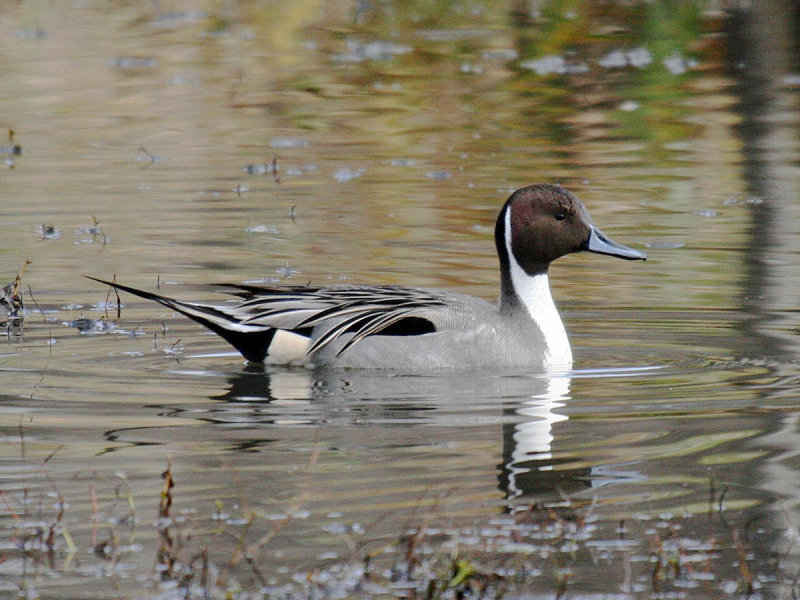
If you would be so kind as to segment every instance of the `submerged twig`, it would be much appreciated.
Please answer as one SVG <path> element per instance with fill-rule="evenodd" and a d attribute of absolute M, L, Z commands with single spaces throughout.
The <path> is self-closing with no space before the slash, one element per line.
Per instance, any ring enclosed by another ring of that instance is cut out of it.
<path fill-rule="evenodd" d="M 143 170 L 148 168 L 154 164 L 157 158 L 144 147 L 139 147 L 138 152 L 139 154 L 143 154 L 149 159 L 149 163 L 140 168 L 144 169 Z"/>
<path fill-rule="evenodd" d="M 33 293 L 30 285 L 28 285 L 27 288 L 32 301 L 37 310 L 42 316 L 43 322 L 47 325 L 47 320 L 45 316 L 44 317 L 44 312 L 39 305 Z"/>
<path fill-rule="evenodd" d="M 170 509 L 172 505 L 172 490 L 174 486 L 174 481 L 172 477 L 171 464 L 171 459 L 167 468 L 162 474 L 163 483 L 160 498 L 158 512 L 159 512 L 158 527 L 158 531 L 160 539 L 160 546 L 158 550 L 156 559 L 158 564 L 163 568 L 162 576 L 167 576 L 171 577 L 176 560 L 174 540 L 170 531 L 170 525 L 172 521 L 170 515 Z"/>
<path fill-rule="evenodd" d="M 105 317 L 109 319 L 108 310 L 108 305 L 110 304 L 111 292 L 113 291 L 115 295 L 116 299 L 117 311 L 117 319 L 121 318 L 121 300 L 118 292 L 116 288 L 112 285 L 109 290 L 106 297 L 104 309 L 105 311 Z M 112 282 L 116 284 L 116 274 L 113 274 L 112 278 Z"/>

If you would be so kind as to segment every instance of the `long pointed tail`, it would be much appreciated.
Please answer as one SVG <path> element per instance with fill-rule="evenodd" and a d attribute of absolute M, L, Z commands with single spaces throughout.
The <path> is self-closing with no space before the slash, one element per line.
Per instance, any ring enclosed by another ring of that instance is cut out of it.
<path fill-rule="evenodd" d="M 220 308 L 209 305 L 183 302 L 164 296 L 90 276 L 85 276 L 89 279 L 149 300 L 155 301 L 176 311 L 199 323 L 224 338 L 250 362 L 262 363 L 267 355 L 269 347 L 277 330 L 273 328 L 268 328 L 250 325 L 242 325 L 237 319 Z"/>

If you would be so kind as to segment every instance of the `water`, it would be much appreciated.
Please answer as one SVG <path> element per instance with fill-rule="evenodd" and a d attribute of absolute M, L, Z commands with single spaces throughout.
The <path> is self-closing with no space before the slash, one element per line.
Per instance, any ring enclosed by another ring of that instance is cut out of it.
<path fill-rule="evenodd" d="M 21 3 L 0 8 L 0 95 L 3 169 L 0 214 L 0 284 L 11 283 L 20 271 L 25 315 L 23 335 L 5 337 L 0 353 L 0 595 L 35 597 L 453 597 L 469 588 L 476 596 L 622 598 L 793 597 L 800 566 L 797 480 L 800 270 L 796 42 L 789 30 L 797 15 L 788 2 L 727 14 L 712 4 L 668 10 L 660 4 L 466 3 L 294 2 L 271 6 L 189 1 L 175 4 Z M 247 366 L 224 342 L 162 307 L 124 294 L 119 318 L 114 295 L 82 275 L 104 277 L 189 300 L 222 300 L 206 282 L 367 282 L 445 287 L 492 299 L 498 292 L 492 232 L 497 211 L 512 190 L 535 181 L 560 182 L 579 194 L 606 233 L 649 254 L 646 264 L 575 254 L 554 264 L 550 278 L 577 357 L 573 372 L 547 374 L 524 372 L 409 376 Z M 92 334 L 79 333 L 81 319 L 100 320 Z"/>

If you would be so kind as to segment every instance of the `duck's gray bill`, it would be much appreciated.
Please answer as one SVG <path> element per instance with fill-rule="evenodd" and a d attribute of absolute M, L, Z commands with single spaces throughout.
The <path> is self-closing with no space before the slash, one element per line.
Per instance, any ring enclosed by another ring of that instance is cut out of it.
<path fill-rule="evenodd" d="M 583 244 L 583 248 L 591 252 L 613 256 L 629 260 L 646 260 L 646 254 L 615 242 L 606 237 L 604 233 L 592 225 L 589 239 Z"/>

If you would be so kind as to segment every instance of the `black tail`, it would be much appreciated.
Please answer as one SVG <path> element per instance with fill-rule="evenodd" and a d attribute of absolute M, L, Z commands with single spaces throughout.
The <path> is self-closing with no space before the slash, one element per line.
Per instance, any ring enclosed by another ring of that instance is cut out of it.
<path fill-rule="evenodd" d="M 87 278 L 146 299 L 155 301 L 184 315 L 206 327 L 226 340 L 250 362 L 259 363 L 263 362 L 268 352 L 269 347 L 277 330 L 273 328 L 261 328 L 251 325 L 244 326 L 232 315 L 220 308 L 209 305 L 181 302 L 174 299 L 90 276 L 86 276 Z"/>

